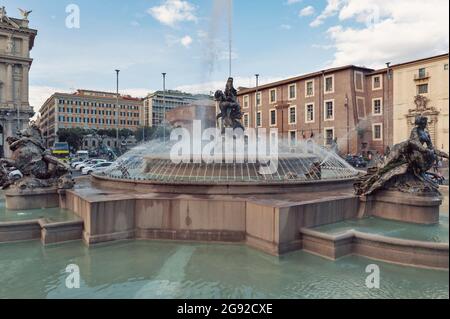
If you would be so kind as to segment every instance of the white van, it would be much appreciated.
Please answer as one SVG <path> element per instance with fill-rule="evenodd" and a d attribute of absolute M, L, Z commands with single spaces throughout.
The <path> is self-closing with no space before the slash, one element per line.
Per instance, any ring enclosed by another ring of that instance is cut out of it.
<path fill-rule="evenodd" d="M 80 151 L 77 151 L 76 156 L 76 158 L 80 159 L 81 161 L 89 158 L 89 152 L 87 151 L 83 151 L 84 150 Z"/>

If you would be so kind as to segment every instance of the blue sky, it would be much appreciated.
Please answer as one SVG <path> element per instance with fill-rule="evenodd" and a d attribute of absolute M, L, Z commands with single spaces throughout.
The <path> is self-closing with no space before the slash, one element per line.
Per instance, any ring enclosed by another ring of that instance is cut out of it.
<path fill-rule="evenodd" d="M 32 54 L 34 61 L 30 75 L 30 102 L 38 108 L 53 91 L 69 91 L 79 88 L 115 90 L 114 68 L 121 69 L 121 89 L 138 97 L 161 87 L 161 72 L 168 72 L 167 87 L 182 89 L 193 92 L 207 92 L 221 88 L 228 74 L 227 47 L 228 36 L 227 27 L 226 0 L 71 0 L 2 0 L 9 16 L 18 16 L 17 7 L 33 10 L 30 16 L 30 26 L 39 31 Z M 448 0 L 431 0 L 426 2 L 417 0 L 233 0 L 233 74 L 238 85 L 248 86 L 254 84 L 254 73 L 260 73 L 262 83 L 337 65 L 351 64 L 378 67 L 389 61 L 393 63 L 448 52 Z M 67 28 L 65 23 L 67 15 L 66 6 L 72 3 L 80 7 L 80 28 Z"/>

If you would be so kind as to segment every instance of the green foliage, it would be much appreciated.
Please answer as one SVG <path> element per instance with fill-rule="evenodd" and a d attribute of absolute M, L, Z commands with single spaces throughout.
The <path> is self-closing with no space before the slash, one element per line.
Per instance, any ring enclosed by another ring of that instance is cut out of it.
<path fill-rule="evenodd" d="M 59 129 L 57 133 L 59 142 L 66 142 L 68 143 L 70 148 L 74 150 L 78 150 L 82 146 L 82 142 L 85 135 L 92 134 L 92 131 L 83 129 L 81 128 L 65 128 L 63 129 Z"/>

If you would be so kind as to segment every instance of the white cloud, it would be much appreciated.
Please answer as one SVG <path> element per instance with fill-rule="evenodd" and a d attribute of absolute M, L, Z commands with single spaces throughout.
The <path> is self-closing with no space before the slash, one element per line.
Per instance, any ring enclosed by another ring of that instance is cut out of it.
<path fill-rule="evenodd" d="M 181 45 L 186 48 L 189 48 L 190 46 L 193 42 L 193 40 L 191 36 L 187 35 L 183 37 L 179 37 L 171 35 L 167 35 L 166 38 L 166 44 L 170 47 L 174 46 L 175 45 Z"/>
<path fill-rule="evenodd" d="M 187 36 L 182 37 L 180 41 L 183 46 L 187 48 L 192 44 L 193 40 L 190 36 L 187 35 Z"/>
<path fill-rule="evenodd" d="M 287 30 L 291 30 L 292 28 L 292 26 L 287 24 L 283 24 L 279 27 L 282 29 Z"/>
<path fill-rule="evenodd" d="M 288 5 L 296 4 L 301 2 L 303 0 L 287 0 L 285 4 Z"/>
<path fill-rule="evenodd" d="M 351 26 L 336 25 L 328 29 L 327 33 L 336 52 L 330 66 L 339 66 L 349 64 L 363 65 L 369 67 L 383 67 L 386 61 L 397 63 L 413 59 L 426 57 L 436 54 L 448 52 L 449 42 L 449 0 L 430 0 L 426 2 L 419 0 L 343 0 L 339 1 L 329 0 L 326 13 L 322 12 L 322 16 L 338 15 L 340 21 L 351 22 Z M 320 19 L 322 24 L 324 19 Z"/>
<path fill-rule="evenodd" d="M 29 99 L 30 105 L 34 107 L 34 112 L 38 112 L 40 108 L 50 96 L 56 92 L 63 93 L 67 93 L 71 92 L 71 90 L 66 88 L 61 88 L 46 86 L 40 86 L 30 85 L 29 90 Z"/>
<path fill-rule="evenodd" d="M 309 25 L 312 27 L 317 27 L 323 24 L 324 20 L 325 20 L 330 17 L 336 15 L 339 10 L 342 6 L 345 0 L 328 0 L 327 5 L 320 15 L 316 17 L 316 19 Z M 365 1 L 360 1 L 363 2 Z"/>
<path fill-rule="evenodd" d="M 179 22 L 183 22 L 187 21 L 192 22 L 197 22 L 196 9 L 192 4 L 187 1 L 179 0 L 165 0 L 160 6 L 156 6 L 149 9 L 146 11 L 161 23 L 168 26 L 173 27 Z"/>
<path fill-rule="evenodd" d="M 131 21 L 130 24 L 131 26 L 136 27 L 140 26 L 140 23 L 136 21 Z"/>
<path fill-rule="evenodd" d="M 310 16 L 314 14 L 315 12 L 315 10 L 313 6 L 308 6 L 304 8 L 299 12 L 299 16 L 301 17 Z"/>

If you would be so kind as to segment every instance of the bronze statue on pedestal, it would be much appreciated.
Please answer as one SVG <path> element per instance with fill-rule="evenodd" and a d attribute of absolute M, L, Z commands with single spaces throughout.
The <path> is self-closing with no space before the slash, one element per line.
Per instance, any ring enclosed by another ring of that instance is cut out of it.
<path fill-rule="evenodd" d="M 409 139 L 392 147 L 384 162 L 372 169 L 365 175 L 360 178 L 354 185 L 356 194 L 361 195 L 370 195 L 382 189 L 389 189 L 418 195 L 423 194 L 439 194 L 438 190 L 439 186 L 430 178 L 435 174 L 429 171 L 440 158 L 449 158 L 449 155 L 434 148 L 429 132 L 427 130 L 428 119 L 423 116 L 418 116 L 415 121 L 415 126 L 412 131 Z"/>

